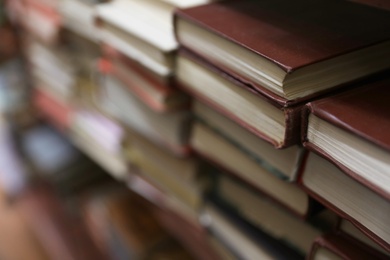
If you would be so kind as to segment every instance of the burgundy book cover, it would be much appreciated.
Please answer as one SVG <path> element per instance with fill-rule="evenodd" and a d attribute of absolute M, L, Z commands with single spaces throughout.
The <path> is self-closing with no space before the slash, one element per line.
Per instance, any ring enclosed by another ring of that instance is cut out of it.
<path fill-rule="evenodd" d="M 303 176 L 309 154 L 309 151 L 307 151 L 303 158 L 299 171 L 298 178 L 298 185 L 311 197 L 322 204 L 322 205 L 331 210 L 341 217 L 347 220 L 360 230 L 367 236 L 376 242 L 385 249 L 390 252 L 390 245 L 385 241 L 379 237 L 374 233 L 352 217 L 340 209 L 336 207 L 331 203 L 315 193 L 316 192 L 310 189 L 311 188 L 306 187 L 303 181 Z"/>
<path fill-rule="evenodd" d="M 385 42 L 390 40 L 390 17 L 387 11 L 366 6 L 347 1 L 331 0 L 320 0 L 316 1 L 306 0 L 293 1 L 283 0 L 268 0 L 264 1 L 248 0 L 241 1 L 224 1 L 187 9 L 176 10 L 175 23 L 179 18 L 193 23 L 250 51 L 254 55 L 258 55 L 274 63 L 289 74 L 300 68 L 313 64 L 362 48 Z M 243 76 L 229 69 L 208 57 L 203 57 L 241 81 L 268 95 L 262 86 L 255 84 Z M 288 101 L 281 99 L 275 99 L 280 103 L 286 105 L 309 99 L 309 96 Z"/>
<path fill-rule="evenodd" d="M 69 127 L 71 114 L 73 113 L 72 108 L 58 100 L 54 97 L 48 93 L 40 89 L 36 88 L 33 93 L 33 98 L 32 96 L 34 106 L 37 108 L 38 112 L 55 125 L 59 130 L 65 131 Z"/>
<path fill-rule="evenodd" d="M 179 82 L 175 83 L 180 87 L 192 95 L 200 99 L 205 103 L 222 114 L 233 120 L 240 125 L 274 146 L 278 149 L 285 148 L 299 142 L 300 138 L 301 116 L 301 112 L 303 105 L 284 107 L 275 99 L 282 99 L 281 97 L 277 97 L 275 94 L 269 93 L 266 95 L 262 92 L 256 90 L 232 77 L 206 61 L 187 50 L 181 48 L 180 54 L 203 66 L 219 75 L 225 79 L 240 87 L 247 89 L 251 93 L 261 99 L 273 105 L 284 112 L 286 126 L 284 142 L 280 144 L 263 133 L 243 122 L 240 118 L 233 115 L 222 107 L 216 104 L 204 96 L 192 91 L 183 84 Z"/>
<path fill-rule="evenodd" d="M 319 100 L 308 103 L 303 111 L 302 128 L 302 133 L 303 145 L 307 148 L 319 154 L 334 164 L 344 172 L 364 185 L 370 188 L 374 191 L 387 198 L 390 198 L 389 194 L 373 184 L 332 158 L 331 156 L 320 148 L 308 141 L 307 136 L 308 120 L 310 113 L 324 120 L 349 133 L 365 140 L 381 148 L 390 154 L 390 119 L 389 115 L 390 107 L 390 77 L 385 78 L 379 78 L 375 81 L 367 82 L 361 85 L 361 87 Z"/>
<path fill-rule="evenodd" d="M 320 248 L 324 248 L 330 251 L 338 256 L 342 259 L 349 260 L 355 260 L 378 259 L 388 259 L 387 256 L 362 244 L 357 241 L 347 238 L 339 234 L 331 233 L 318 237 L 314 242 L 308 259 L 316 259 L 315 257 L 317 252 Z"/>

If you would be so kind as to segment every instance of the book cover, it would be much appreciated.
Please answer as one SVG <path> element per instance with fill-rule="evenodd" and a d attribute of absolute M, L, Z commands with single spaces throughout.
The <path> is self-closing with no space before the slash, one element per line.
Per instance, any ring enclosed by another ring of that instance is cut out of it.
<path fill-rule="evenodd" d="M 177 85 L 194 96 L 224 115 L 236 122 L 240 125 L 274 146 L 278 149 L 288 147 L 297 143 L 299 140 L 301 120 L 301 113 L 302 105 L 290 106 L 286 107 L 281 104 L 283 99 L 271 93 L 264 92 L 260 92 L 238 80 L 230 75 L 224 72 L 219 68 L 215 66 L 189 51 L 181 48 L 180 55 L 192 63 L 193 63 L 204 71 L 210 71 L 215 77 L 231 84 L 238 89 L 242 89 L 250 95 L 252 100 L 256 99 L 258 103 L 263 103 L 268 108 L 263 108 L 263 111 L 255 111 L 260 114 L 263 113 L 268 117 L 273 117 L 267 113 L 270 109 L 277 110 L 278 116 L 282 118 L 281 137 L 272 136 L 261 126 L 254 125 L 253 122 L 242 119 L 251 115 L 247 114 L 239 116 L 229 108 L 232 104 L 221 103 L 209 96 L 202 91 L 195 90 L 194 85 L 188 78 L 183 79 L 179 70 L 178 75 Z M 268 126 L 271 122 L 267 122 Z M 178 66 L 180 68 L 180 62 Z"/>
<path fill-rule="evenodd" d="M 390 78 L 378 78 L 377 79 L 360 83 L 359 87 L 336 95 L 308 103 L 303 114 L 302 138 L 304 146 L 326 158 L 351 177 L 388 199 L 390 199 L 390 191 L 385 184 L 390 177 L 390 165 L 388 159 L 390 155 L 390 119 L 387 114 L 390 109 L 389 97 L 390 93 Z M 321 139 L 325 140 L 329 145 L 325 144 Z M 358 157 L 358 161 L 353 159 Z M 360 160 L 363 165 L 359 164 Z"/>
<path fill-rule="evenodd" d="M 259 1 L 248 0 L 244 1 L 225 1 L 188 9 L 177 10 L 175 18 L 175 28 L 177 37 L 180 44 L 201 56 L 242 82 L 263 93 L 271 92 L 281 97 L 286 97 L 289 101 L 278 99 L 281 104 L 286 105 L 299 102 L 328 89 L 339 86 L 362 77 L 382 70 L 389 67 L 385 57 L 389 57 L 388 46 L 390 35 L 389 31 L 390 19 L 386 10 L 377 9 L 346 1 L 327 1 L 323 0 L 314 2 L 308 0 L 292 1 L 281 0 Z M 308 88 L 298 94 L 287 91 L 286 87 L 296 83 L 298 84 L 294 91 L 299 91 L 302 86 L 309 82 Z M 367 50 L 367 56 L 362 55 L 352 58 L 353 53 L 364 49 Z M 384 52 L 380 54 L 369 48 L 382 45 Z M 369 68 L 362 66 L 371 60 L 379 62 Z M 333 59 L 338 62 L 329 66 L 320 66 Z M 309 73 L 310 67 L 315 69 L 315 73 Z M 302 80 L 307 75 L 312 81 Z M 344 61 L 336 58 L 345 57 Z M 323 84 L 318 89 L 316 84 Z M 260 69 L 256 66 L 263 63 Z M 297 78 L 292 77 L 296 72 Z M 339 66 L 344 67 L 341 71 Z"/>
<path fill-rule="evenodd" d="M 302 189 L 313 198 L 345 219 L 349 221 L 362 232 L 388 251 L 390 248 L 390 240 L 388 226 L 388 218 L 386 213 L 390 210 L 390 202 L 379 195 L 347 175 L 330 162 L 314 153 L 308 152 L 305 156 L 301 166 L 298 182 Z"/>

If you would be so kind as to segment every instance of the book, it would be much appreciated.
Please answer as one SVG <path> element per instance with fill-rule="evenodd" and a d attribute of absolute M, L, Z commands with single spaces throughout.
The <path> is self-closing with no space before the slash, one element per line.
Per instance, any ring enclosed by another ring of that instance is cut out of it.
<path fill-rule="evenodd" d="M 390 79 L 386 78 L 380 78 L 360 84 L 358 88 L 333 96 L 308 103 L 303 124 L 303 140 L 304 146 L 317 153 L 329 160 L 351 177 L 379 194 L 388 200 L 390 199 L 390 163 L 388 159 L 390 155 L 390 118 L 386 115 L 390 108 L 388 100 Z"/>
<path fill-rule="evenodd" d="M 30 39 L 26 41 L 26 48 L 28 63 L 29 61 L 31 75 L 35 85 L 39 87 L 45 88 L 45 90 L 64 102 L 68 102 L 73 96 L 75 92 L 74 91 L 77 81 L 76 74 L 76 69 L 72 62 L 71 53 L 63 46 L 49 46 L 34 40 Z"/>
<path fill-rule="evenodd" d="M 142 66 L 142 65 L 111 48 L 105 56 L 105 60 L 101 60 L 101 62 L 105 62 L 104 66 L 110 66 L 110 73 L 125 84 L 132 93 L 133 93 L 148 106 L 157 112 L 162 113 L 175 110 L 179 110 L 188 107 L 189 97 L 181 91 L 174 87 L 171 76 L 161 76 L 153 72 Z"/>
<path fill-rule="evenodd" d="M 300 185 L 308 194 L 344 218 L 348 220 L 365 234 L 370 237 L 383 247 L 388 250 L 390 249 L 390 240 L 389 219 L 386 214 L 390 209 L 390 202 L 367 187 L 358 182 L 340 170 L 334 165 L 328 161 L 314 153 L 308 153 L 301 169 Z"/>
<path fill-rule="evenodd" d="M 313 244 L 312 250 L 308 259 L 335 259 L 333 260 L 344 259 L 388 259 L 386 256 L 378 252 L 369 249 L 361 245 L 338 234 L 331 233 L 318 237 Z"/>
<path fill-rule="evenodd" d="M 343 235 L 349 238 L 353 239 L 362 243 L 366 246 L 370 247 L 379 252 L 390 257 L 390 252 L 386 250 L 369 237 L 367 236 L 357 228 L 349 221 L 345 219 L 341 219 L 338 226 L 337 231 L 339 232 Z"/>
<path fill-rule="evenodd" d="M 132 58 L 138 61 L 156 73 L 162 75 L 167 75 L 171 73 L 173 68 L 173 52 L 177 46 L 176 42 L 173 35 L 172 23 L 171 23 L 174 6 L 168 3 L 161 1 L 141 1 L 134 0 L 130 1 L 114 1 L 110 3 L 99 5 L 97 9 L 97 15 L 99 19 L 98 26 L 100 34 L 100 40 L 112 46 Z"/>
<path fill-rule="evenodd" d="M 61 17 L 58 11 L 57 6 L 57 1 L 45 1 L 27 0 L 21 5 L 15 4 L 11 4 L 11 9 L 14 15 L 15 21 L 20 25 L 30 34 L 35 38 L 46 43 L 46 44 L 53 45 L 57 43 L 60 39 L 61 23 Z M 17 0 L 12 2 L 18 2 Z"/>
<path fill-rule="evenodd" d="M 241 81 L 254 91 L 264 94 L 284 105 L 298 102 L 329 89 L 388 68 L 390 29 L 389 31 L 390 18 L 385 10 L 370 8 L 348 1 L 329 1 L 323 0 L 314 2 L 307 0 L 294 1 L 278 0 L 259 1 L 247 0 L 245 1 L 224 1 L 187 9 L 177 10 L 175 18 L 175 30 L 179 43 Z M 332 17 L 344 17 L 341 21 Z"/>
<path fill-rule="evenodd" d="M 95 25 L 95 7 L 98 3 L 104 1 L 94 1 L 72 0 L 66 0 L 59 2 L 58 7 L 59 12 L 62 18 L 62 26 L 71 30 L 83 37 L 84 37 L 92 41 L 97 41 L 98 32 Z"/>
<path fill-rule="evenodd" d="M 174 65 L 174 52 L 178 45 L 174 36 L 173 23 L 172 24 L 174 9 L 178 6 L 186 7 L 204 3 L 210 1 L 205 0 L 183 1 L 173 1 L 133 0 L 118 0 L 112 2 L 100 5 L 97 8 L 98 26 L 100 34 L 99 39 L 105 43 L 110 45 L 117 49 L 126 55 L 136 60 L 151 70 L 160 75 L 168 75 L 173 73 Z"/>
<path fill-rule="evenodd" d="M 205 104 L 197 100 L 194 100 L 192 106 L 192 110 L 197 120 L 219 135 L 223 137 L 232 144 L 234 145 L 264 168 L 269 169 L 269 172 L 286 181 L 295 181 L 299 163 L 302 156 L 302 149 L 296 145 L 282 150 L 276 149 L 273 146 L 259 138 L 249 131 Z M 215 145 L 210 140 L 209 146 Z M 221 149 L 220 153 L 225 153 L 225 151 Z"/>
<path fill-rule="evenodd" d="M 183 219 L 194 226 L 199 226 L 198 216 L 199 214 L 187 204 L 170 192 L 159 187 L 158 183 L 153 183 L 153 180 L 149 179 L 145 176 L 138 170 L 134 168 L 130 167 L 130 171 L 131 173 L 127 182 L 127 186 L 133 191 L 149 201 L 160 208 L 171 212 Z"/>
<path fill-rule="evenodd" d="M 266 168 L 259 164 L 240 149 L 226 140 L 226 139 L 203 124 L 195 122 L 193 126 L 191 138 L 191 144 L 194 150 L 203 158 L 215 164 L 232 175 L 244 181 L 270 197 L 296 214 L 302 216 L 306 216 L 309 211 L 310 199 L 295 183 L 290 183 L 283 180 L 273 174 Z"/>
<path fill-rule="evenodd" d="M 221 172 L 217 177 L 216 184 L 211 195 L 212 199 L 229 208 L 231 213 L 240 217 L 270 236 L 284 244 L 292 248 L 303 255 L 308 255 L 313 241 L 316 237 L 333 228 L 337 222 L 338 218 L 334 213 L 327 211 L 312 212 L 313 216 L 308 219 L 311 221 L 305 221 L 281 207 L 271 199 L 245 184 Z"/>
<path fill-rule="evenodd" d="M 125 153 L 131 166 L 139 170 L 142 176 L 149 180 L 163 191 L 176 197 L 190 208 L 196 215 L 203 201 L 203 192 L 208 188 L 209 183 L 206 177 L 206 173 L 201 166 L 200 162 L 194 158 L 179 158 L 150 142 L 146 139 L 134 133 L 130 135 L 129 148 Z"/>
<path fill-rule="evenodd" d="M 262 95 L 250 88 L 246 85 L 225 73 L 218 68 L 202 60 L 198 57 L 187 51 L 180 51 L 177 60 L 177 72 L 176 70 L 178 84 L 186 91 L 205 102 L 214 108 L 261 138 L 270 143 L 277 148 L 283 148 L 299 143 L 301 111 L 302 105 L 285 107 Z"/>
<path fill-rule="evenodd" d="M 153 210 L 153 214 L 164 228 L 169 233 L 179 241 L 185 249 L 186 249 L 197 259 L 202 259 L 209 260 L 220 259 L 217 253 L 214 249 L 208 242 L 207 238 L 208 238 L 207 230 L 199 224 L 196 224 L 173 211 L 166 208 L 154 207 Z"/>
<path fill-rule="evenodd" d="M 39 88 L 34 88 L 32 95 L 32 101 L 38 115 L 42 117 L 47 120 L 59 129 L 59 130 L 64 131 L 69 127 L 70 122 L 73 112 L 73 108 L 67 104 L 59 100 L 55 97 L 43 90 Z"/>
<path fill-rule="evenodd" d="M 166 147 L 175 154 L 183 157 L 189 153 L 188 142 L 190 115 L 188 111 L 175 111 L 171 113 L 164 114 L 158 113 L 150 108 L 129 91 L 125 85 L 110 75 L 105 75 L 102 79 L 100 85 L 100 100 L 97 104 L 103 111 L 117 119 L 125 125 L 147 138 L 160 145 Z"/>
<path fill-rule="evenodd" d="M 201 217 L 201 220 L 208 229 L 211 234 L 223 244 L 235 255 L 236 259 L 303 259 L 303 256 L 288 247 L 285 246 L 278 241 L 268 236 L 262 232 L 254 228 L 241 219 L 229 214 L 230 213 L 220 206 L 214 203 L 208 203 L 205 207 Z"/>
<path fill-rule="evenodd" d="M 114 177 L 120 180 L 126 179 L 128 174 L 127 166 L 125 160 L 122 155 L 122 143 L 125 133 L 122 127 L 113 121 L 96 112 L 78 107 L 72 117 L 69 128 L 68 135 L 72 142 L 82 151 L 91 158 Z"/>
<path fill-rule="evenodd" d="M 142 259 L 155 249 L 155 247 L 168 239 L 168 235 L 153 215 L 152 206 L 146 200 L 122 186 L 118 185 L 106 185 L 86 195 L 83 205 L 84 218 L 90 232 L 96 244 L 107 254 L 109 259 L 128 259 L 133 258 L 138 259 Z"/>

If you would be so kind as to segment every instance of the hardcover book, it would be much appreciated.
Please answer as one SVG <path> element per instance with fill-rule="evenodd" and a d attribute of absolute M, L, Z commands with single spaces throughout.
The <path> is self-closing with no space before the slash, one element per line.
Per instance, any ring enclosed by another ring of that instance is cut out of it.
<path fill-rule="evenodd" d="M 173 86 L 172 76 L 161 76 L 146 68 L 134 60 L 127 57 L 114 49 L 107 46 L 106 48 L 105 46 L 106 52 L 105 58 L 100 61 L 100 63 L 104 62 L 103 66 L 109 66 L 107 73 L 110 73 L 125 84 L 132 93 L 133 93 L 148 106 L 157 112 L 161 113 L 181 109 L 188 107 L 189 101 L 189 97 L 184 93 Z"/>
<path fill-rule="evenodd" d="M 100 101 L 97 105 L 105 112 L 111 116 L 121 121 L 125 125 L 157 144 L 166 147 L 176 155 L 183 156 L 188 155 L 189 151 L 188 146 L 188 142 L 190 115 L 188 111 L 175 111 L 171 113 L 158 113 L 152 109 L 140 100 L 121 82 L 110 75 L 106 75 L 101 82 Z"/>
<path fill-rule="evenodd" d="M 302 105 L 285 107 L 274 100 L 250 88 L 246 85 L 188 51 L 183 50 L 179 54 L 177 60 L 177 72 L 176 70 L 178 84 L 185 90 L 214 108 L 261 138 L 270 143 L 277 148 L 284 148 L 299 142 L 301 111 Z"/>
<path fill-rule="evenodd" d="M 194 99 L 192 109 L 197 120 L 209 128 L 213 132 L 219 135 L 242 151 L 259 164 L 259 166 L 269 169 L 269 172 L 286 181 L 294 181 L 296 178 L 297 172 L 303 149 L 297 145 L 284 149 L 276 149 L 271 145 L 255 135 L 243 127 L 221 114 L 214 110 L 209 106 L 197 100 Z M 210 140 L 209 146 L 217 145 Z M 227 151 L 221 150 L 220 153 L 224 153 Z"/>
<path fill-rule="evenodd" d="M 287 211 L 271 199 L 252 188 L 237 180 L 228 176 L 221 172 L 217 178 L 216 185 L 211 196 L 220 203 L 225 205 L 235 214 L 239 216 L 269 235 L 294 249 L 304 255 L 308 255 L 312 244 L 315 238 L 323 233 L 332 229 L 337 221 L 336 215 L 331 212 L 325 210 L 315 214 L 309 219 L 312 221 L 305 221 Z"/>
<path fill-rule="evenodd" d="M 358 260 L 371 259 L 388 259 L 387 256 L 371 249 L 363 246 L 355 241 L 351 240 L 340 235 L 331 233 L 318 237 L 313 244 L 312 250 L 308 259 L 312 260 L 317 259 L 332 259 L 336 260 L 341 259 L 354 259 Z"/>
<path fill-rule="evenodd" d="M 340 94 L 309 103 L 304 113 L 303 126 L 303 142 L 306 147 L 326 158 L 336 165 L 348 175 L 390 201 L 390 120 L 388 112 L 390 108 L 389 98 L 390 94 L 390 78 L 380 78 L 360 85 L 360 87 Z"/>
<path fill-rule="evenodd" d="M 191 139 L 191 144 L 194 150 L 205 159 L 214 163 L 223 169 L 264 193 L 271 197 L 281 204 L 285 206 L 299 216 L 306 216 L 310 208 L 310 198 L 294 183 L 290 183 L 283 180 L 276 176 L 263 166 L 259 164 L 235 145 L 234 145 L 208 127 L 203 124 L 196 122 L 193 127 Z"/>
<path fill-rule="evenodd" d="M 301 101 L 326 90 L 383 70 L 390 67 L 389 61 L 390 53 L 390 17 L 386 10 L 371 8 L 349 1 L 325 0 L 314 1 L 306 0 L 293 1 L 283 0 L 269 0 L 263 1 L 246 0 L 242 1 L 225 1 L 176 11 L 175 30 L 179 43 L 241 81 L 254 91 L 259 92 L 276 100 L 284 106 Z"/>
<path fill-rule="evenodd" d="M 349 221 L 358 228 L 365 234 L 370 237 L 383 247 L 388 250 L 390 249 L 390 225 L 388 215 L 390 211 L 390 202 L 367 187 L 358 182 L 340 170 L 334 165 L 328 161 L 314 153 L 308 153 L 303 165 L 302 163 L 300 182 L 302 188 L 311 196 Z"/>
<path fill-rule="evenodd" d="M 73 108 L 66 104 L 60 101 L 56 98 L 50 94 L 43 90 L 39 88 L 35 88 L 32 94 L 33 105 L 37 110 L 38 114 L 42 116 L 50 122 L 54 124 L 56 127 L 62 131 L 64 131 L 69 128 L 71 118 L 73 113 Z"/>
<path fill-rule="evenodd" d="M 98 19 L 99 39 L 105 43 L 110 45 L 117 49 L 129 57 L 139 62 L 157 74 L 164 76 L 169 75 L 173 73 L 175 51 L 178 45 L 174 36 L 173 23 L 173 14 L 176 6 L 185 7 L 193 6 L 209 2 L 210 0 L 170 1 L 136 0 L 116 0 L 105 4 L 99 5 L 96 10 Z"/>
<path fill-rule="evenodd" d="M 337 231 L 344 236 L 345 236 L 351 239 L 358 241 L 366 246 L 370 247 L 372 249 L 390 257 L 390 252 L 386 250 L 369 237 L 366 235 L 352 224 L 352 223 L 345 219 L 341 219 L 337 227 Z"/>
<path fill-rule="evenodd" d="M 205 207 L 201 217 L 201 219 L 212 235 L 228 248 L 237 259 L 303 259 L 302 255 L 301 255 L 294 250 L 284 245 L 277 240 L 269 236 L 260 230 L 255 228 L 240 218 L 229 213 L 230 212 L 216 203 L 208 202 Z"/>
<path fill-rule="evenodd" d="M 200 208 L 203 200 L 202 194 L 209 187 L 207 179 L 198 159 L 192 158 L 179 158 L 159 147 L 137 134 L 134 133 L 130 135 L 129 147 L 126 151 L 126 156 L 131 166 L 139 170 L 141 174 L 151 181 L 158 187 L 165 192 L 174 196 L 184 203 L 195 212 Z"/>

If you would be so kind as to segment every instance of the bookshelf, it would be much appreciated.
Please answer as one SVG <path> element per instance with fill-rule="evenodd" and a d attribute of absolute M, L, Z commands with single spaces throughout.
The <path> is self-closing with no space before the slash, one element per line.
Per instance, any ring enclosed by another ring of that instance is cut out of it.
<path fill-rule="evenodd" d="M 371 257 L 389 258 L 390 241 L 385 214 L 390 208 L 386 184 L 382 193 L 353 175 L 326 155 L 319 156 L 311 138 L 305 138 L 310 112 L 317 113 L 314 107 L 328 99 L 341 100 L 343 93 L 353 93 L 353 89 L 388 84 L 389 33 L 382 33 L 389 28 L 389 9 L 385 1 L 318 1 L 317 6 L 303 0 L 293 4 L 286 1 L 212 1 L 124 0 L 102 1 L 74 0 L 50 1 L 34 0 L 8 1 L 8 11 L 19 30 L 23 54 L 31 81 L 30 100 L 36 116 L 54 126 L 74 145 L 130 190 L 138 195 L 147 207 L 147 214 L 155 217 L 166 232 L 177 239 L 192 257 L 199 259 L 268 259 L 288 258 L 355 257 L 358 251 Z M 134 212 L 121 216 L 107 213 L 94 220 L 92 211 L 107 207 L 122 208 L 109 194 L 105 202 L 91 207 L 91 221 L 109 222 L 110 217 L 121 219 L 123 225 L 112 236 L 120 234 Z M 368 208 L 358 193 L 364 194 L 382 208 Z M 349 202 L 356 204 L 365 220 L 347 210 Z M 320 179 L 327 174 L 333 176 L 349 189 L 336 186 L 331 178 Z M 383 158 L 389 155 L 386 141 L 378 149 Z M 333 187 L 340 187 L 342 199 L 332 199 Z M 390 118 L 386 115 L 378 119 L 387 131 Z M 191 257 L 178 249 L 174 244 L 179 260 Z M 342 21 L 332 19 L 343 13 L 349 18 Z M 388 175 L 390 165 L 385 165 L 380 171 Z M 319 9 L 328 10 L 329 16 L 317 13 Z M 365 153 L 372 156 L 374 148 L 366 148 Z M 333 118 L 341 113 L 331 111 Z M 372 169 L 379 169 L 374 162 Z M 363 102 L 376 102 L 368 99 Z"/>

